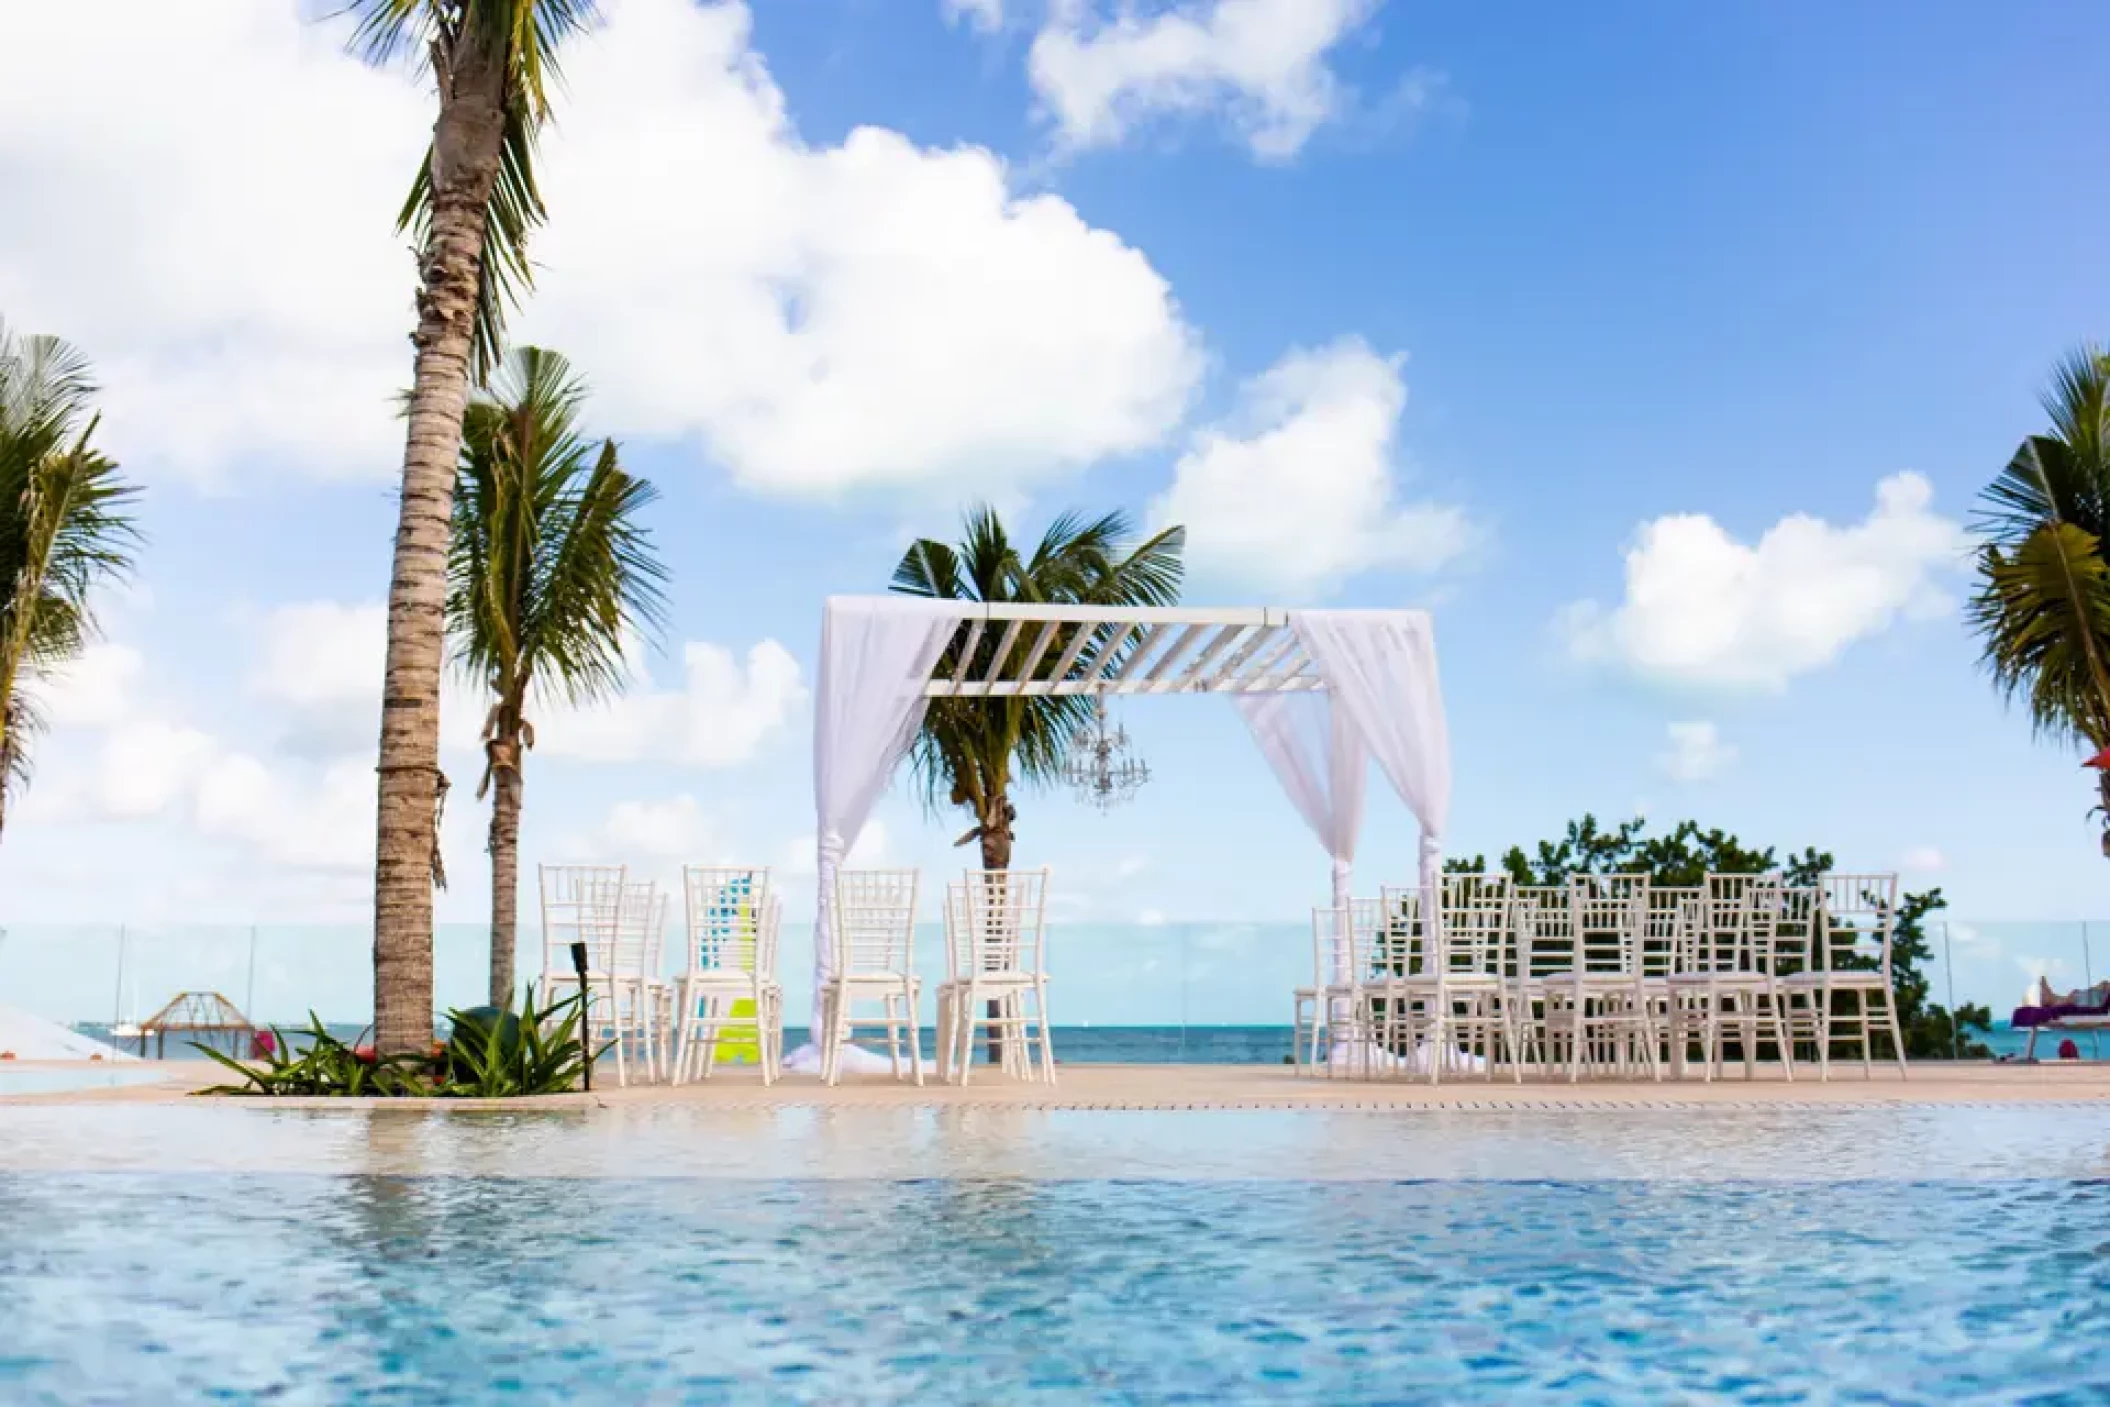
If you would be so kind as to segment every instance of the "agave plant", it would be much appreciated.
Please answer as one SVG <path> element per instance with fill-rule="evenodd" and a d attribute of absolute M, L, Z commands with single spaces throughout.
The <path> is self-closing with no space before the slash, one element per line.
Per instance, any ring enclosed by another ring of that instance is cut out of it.
<path fill-rule="evenodd" d="M 378 1053 L 373 1046 L 341 1041 L 311 1011 L 308 1026 L 292 1039 L 278 1027 L 261 1064 L 250 1064 L 200 1042 L 193 1047 L 241 1077 L 241 1084 L 214 1086 L 197 1092 L 203 1095 L 299 1097 L 375 1097 L 510 1098 L 565 1093 L 578 1089 L 591 1057 L 581 1023 L 581 998 L 575 994 L 538 1007 L 529 993 L 523 996 L 517 1016 L 509 1002 L 497 1008 L 447 1012 L 453 1031 L 450 1041 L 435 1044 L 429 1053 Z"/>

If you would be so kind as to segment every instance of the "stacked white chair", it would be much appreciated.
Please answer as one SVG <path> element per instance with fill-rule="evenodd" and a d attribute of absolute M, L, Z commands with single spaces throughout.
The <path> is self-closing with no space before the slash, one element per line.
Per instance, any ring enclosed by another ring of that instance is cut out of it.
<path fill-rule="evenodd" d="M 660 1078 L 665 1029 L 660 1017 L 666 983 L 660 969 L 668 898 L 653 881 L 625 881 L 606 968 L 607 1009 L 613 1042 L 619 1086 L 627 1086 L 631 1048 L 641 1055 L 648 1081 Z"/>
<path fill-rule="evenodd" d="M 677 1039 L 674 1060 L 674 1083 L 693 1077 L 709 1079 L 729 1032 L 753 1031 L 763 1083 L 772 1084 L 780 1072 L 782 1033 L 782 991 L 777 979 L 777 942 L 781 913 L 765 868 L 684 866 L 683 876 L 688 960 L 673 983 Z M 752 1014 L 735 1014 L 735 1004 L 749 1002 Z"/>
<path fill-rule="evenodd" d="M 1725 1037 L 1733 1031 L 1748 1079 L 1754 1075 L 1760 1043 L 1770 1040 L 1792 1081 L 1793 1065 L 1785 993 L 1776 974 L 1774 914 L 1779 908 L 1782 883 L 1778 875 L 1708 874 L 1702 894 L 1689 909 L 1683 958 L 1669 977 L 1672 1049 L 1680 1059 L 1696 1043 L 1702 1052 L 1705 1079 L 1712 1082 L 1722 1071 Z"/>
<path fill-rule="evenodd" d="M 1893 961 L 1898 883 L 1895 874 L 1825 874 L 1817 886 L 1813 965 L 1781 980 L 1796 1011 L 1798 1030 L 1808 1032 L 1816 1045 L 1821 1079 L 1829 1079 L 1833 1043 L 1845 1040 L 1857 1043 L 1865 1078 L 1873 1075 L 1873 1036 L 1880 1020 L 1902 1077 L 1909 1073 L 1898 1019 Z"/>
<path fill-rule="evenodd" d="M 1432 1083 L 1439 1082 L 1445 1067 L 1477 1052 L 1485 1078 L 1492 1079 L 1498 1064 L 1506 1061 L 1521 1081 L 1525 1050 L 1519 1024 L 1521 989 L 1516 966 L 1513 884 L 1507 875 L 1445 874 L 1440 929 L 1435 936 L 1438 991 L 1429 1038 L 1420 1051 Z"/>
<path fill-rule="evenodd" d="M 548 1005 L 578 993 L 578 979 L 571 949 L 575 943 L 584 945 L 589 992 L 606 985 L 610 975 L 615 933 L 628 871 L 621 865 L 538 864 L 538 880 L 544 953 L 543 970 L 536 982 L 537 1005 Z M 581 1013 L 581 1026 L 588 1024 L 588 1014 Z"/>
<path fill-rule="evenodd" d="M 843 1052 L 858 1026 L 883 1027 L 894 1079 L 903 1076 L 903 1042 L 907 1048 L 907 1063 L 917 1086 L 924 1084 L 918 1022 L 921 984 L 914 970 L 914 938 L 919 876 L 912 870 L 841 870 L 837 874 L 830 920 L 835 952 L 833 971 L 822 992 L 820 1020 L 823 1080 L 832 1085 L 840 1081 Z M 881 1007 L 877 1016 L 861 1015 L 858 1004 L 876 1002 Z"/>
<path fill-rule="evenodd" d="M 1657 1030 L 1641 963 L 1641 942 L 1649 910 L 1647 875 L 1593 875 L 1570 877 L 1564 940 L 1567 960 L 1539 978 L 1544 999 L 1545 1038 L 1550 1058 L 1555 1047 L 1565 1049 L 1570 1082 L 1579 1081 L 1586 1068 L 1627 1076 L 1645 1069 L 1653 1079 L 1662 1079 Z"/>
<path fill-rule="evenodd" d="M 536 984 L 537 1004 L 545 1007 L 580 994 L 580 978 L 571 948 L 582 943 L 585 954 L 585 1001 L 577 1016 L 580 1040 L 589 1051 L 599 1051 L 606 1031 L 618 1046 L 619 1082 L 624 1078 L 620 1050 L 622 1023 L 615 959 L 616 940 L 625 905 L 627 869 L 620 865 L 538 864 L 538 881 L 544 953 L 543 970 Z"/>
<path fill-rule="evenodd" d="M 975 1032 L 986 1031 L 999 1048 L 1003 1072 L 1016 1078 L 1057 1082 L 1047 1002 L 1048 975 L 1045 962 L 1048 869 L 967 871 L 961 883 L 949 889 L 946 910 L 948 937 L 948 978 L 939 991 L 940 1066 L 944 1077 L 968 1083 Z"/>

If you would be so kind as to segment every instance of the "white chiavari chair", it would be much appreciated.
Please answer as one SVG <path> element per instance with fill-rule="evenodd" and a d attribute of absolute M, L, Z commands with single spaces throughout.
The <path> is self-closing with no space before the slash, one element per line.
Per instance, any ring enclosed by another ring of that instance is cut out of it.
<path fill-rule="evenodd" d="M 843 1048 L 850 1044 L 857 1026 L 884 1029 L 893 1078 L 902 1078 L 904 1039 L 914 1084 L 923 1085 L 918 1019 L 921 985 L 914 969 L 914 931 L 919 883 L 917 870 L 838 870 L 830 925 L 836 952 L 833 970 L 822 991 L 822 1075 L 830 1085 L 840 1082 Z M 859 1003 L 879 1003 L 877 1016 L 859 1014 Z"/>
<path fill-rule="evenodd" d="M 674 980 L 676 1040 L 674 1083 L 711 1076 L 723 1047 L 738 1047 L 751 1032 L 764 1084 L 772 1084 L 780 1072 L 782 1028 L 782 995 L 776 972 L 776 938 L 780 914 L 766 868 L 684 866 L 683 881 L 687 953 L 684 969 Z M 750 1009 L 744 1013 L 736 1009 L 744 1002 Z"/>
<path fill-rule="evenodd" d="M 1578 1081 L 1586 1067 L 1627 1075 L 1645 1068 L 1653 1079 L 1662 1079 L 1658 1035 L 1643 977 L 1640 952 L 1648 916 L 1648 876 L 1642 875 L 1571 876 L 1567 888 L 1566 963 L 1544 975 L 1546 1041 L 1550 1052 L 1557 1043 L 1565 1047 L 1570 1081 Z"/>
<path fill-rule="evenodd" d="M 951 976 L 940 992 L 941 1070 L 964 1085 L 969 1080 L 973 1042 L 977 1030 L 985 1031 L 999 1050 L 1001 1069 L 1016 1078 L 1057 1082 L 1047 1004 L 1046 917 L 1049 870 L 967 870 L 956 902 L 948 897 L 948 918 L 956 930 L 948 945 Z"/>
<path fill-rule="evenodd" d="M 1786 998 L 1776 973 L 1770 919 L 1778 907 L 1782 881 L 1778 874 L 1708 874 L 1700 897 L 1690 906 L 1684 958 L 1670 976 L 1673 1048 L 1682 1053 L 1697 1042 L 1703 1054 L 1705 1080 L 1712 1081 L 1723 1071 L 1725 1036 L 1734 1034 L 1748 1079 L 1754 1076 L 1761 1043 L 1771 1039 L 1787 1078 L 1793 1080 L 1792 1049 L 1786 1014 Z"/>
<path fill-rule="evenodd" d="M 1873 1037 L 1878 1027 L 1887 1035 L 1902 1077 L 1909 1073 L 1897 1010 L 1893 954 L 1899 883 L 1896 874 L 1826 874 L 1816 885 L 1812 966 L 1783 980 L 1802 1029 L 1810 1031 L 1816 1044 L 1821 1078 L 1829 1080 L 1832 1046 L 1842 1040 L 1857 1044 L 1865 1077 L 1873 1075 Z"/>

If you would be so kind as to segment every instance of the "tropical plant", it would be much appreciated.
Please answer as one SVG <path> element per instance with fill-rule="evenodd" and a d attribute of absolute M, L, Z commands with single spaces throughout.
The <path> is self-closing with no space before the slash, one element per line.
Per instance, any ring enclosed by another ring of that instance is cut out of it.
<path fill-rule="evenodd" d="M 2085 742 L 2095 756 L 2103 851 L 2110 851 L 2110 696 L 2110 564 L 2106 564 L 2102 541 L 2110 526 L 2110 354 L 2085 346 L 2063 360 L 2043 401 L 2051 428 L 2024 440 L 2005 469 L 1982 491 L 1976 525 L 1982 537 L 1978 585 L 1970 606 L 1970 619 L 1983 644 L 1982 662 L 2005 697 L 2024 696 L 2036 732 L 2063 742 Z"/>
<path fill-rule="evenodd" d="M 288 1097 L 365 1097 L 510 1098 L 565 1093 L 579 1088 L 590 1056 L 580 1022 L 580 997 L 574 994 L 537 1008 L 531 993 L 523 995 L 517 1015 L 509 998 L 495 1009 L 449 1010 L 452 1037 L 421 1052 L 382 1054 L 373 1046 L 338 1039 L 312 1011 L 306 1028 L 290 1034 L 275 1026 L 262 1064 L 250 1064 L 200 1042 L 194 1048 L 240 1077 L 242 1083 L 202 1089 L 198 1094 Z"/>
<path fill-rule="evenodd" d="M 98 422 L 90 407 L 97 388 L 81 353 L 50 336 L 14 336 L 0 321 L 0 827 L 9 802 L 30 779 L 30 742 L 43 721 L 26 686 L 47 671 L 77 656 L 96 630 L 92 596 L 97 587 L 128 575 L 139 536 L 130 514 L 137 490 L 122 479 L 118 465 L 90 444 Z"/>
<path fill-rule="evenodd" d="M 591 443 L 579 431 L 585 388 L 560 354 L 527 346 L 514 351 L 467 412 L 452 519 L 447 620 L 457 659 L 488 691 L 491 700 L 482 731 L 487 764 L 476 795 L 493 799 L 488 845 L 491 864 L 490 1000 L 499 1004 L 513 991 L 524 754 L 535 739 L 527 708 L 536 697 L 576 703 L 607 696 L 625 679 L 625 641 L 662 620 L 664 571 L 638 518 L 656 495 L 650 484 L 622 469 L 613 440 Z"/>
<path fill-rule="evenodd" d="M 550 111 L 558 46 L 594 20 L 594 0 L 348 0 L 359 22 L 354 43 L 376 64 L 421 57 L 433 76 L 438 108 L 433 137 L 398 221 L 417 241 L 419 277 L 413 372 L 389 603 L 379 758 L 374 951 L 377 1043 L 386 1051 L 422 1050 L 431 1039 L 433 888 L 438 877 L 439 808 L 447 786 L 439 768 L 439 716 L 449 537 L 456 464 L 472 379 L 481 380 L 498 361 L 507 304 L 531 279 L 526 240 L 546 216 L 534 175 L 535 140 Z"/>
<path fill-rule="evenodd" d="M 962 541 L 956 546 L 929 539 L 915 541 L 894 571 L 892 590 L 917 597 L 980 602 L 1160 606 L 1176 603 L 1183 578 L 1184 528 L 1170 527 L 1137 544 L 1127 516 L 1115 511 L 1092 521 L 1067 513 L 1051 524 L 1030 556 L 1021 556 L 993 508 L 976 504 L 964 514 Z M 956 844 L 978 843 L 983 869 L 1009 869 L 1015 840 L 1014 784 L 1043 784 L 1059 779 L 1072 736 L 1091 717 L 1092 701 L 1078 695 L 931 699 L 911 755 L 931 811 L 948 805 L 966 810 L 975 824 Z M 1118 638 L 1101 632 L 1078 655 L 1089 667 L 1108 648 L 1120 649 Z M 1044 676 L 1064 656 L 1071 638 L 1061 632 L 1041 657 Z M 985 670 L 992 661 L 1000 632 L 981 632 L 975 665 Z M 960 665 L 958 641 L 949 644 L 934 673 L 947 676 Z M 991 1037 L 991 1062 L 1001 1055 L 998 1041 Z M 995 1020 L 999 1003 L 989 1003 L 989 1016 Z"/>
<path fill-rule="evenodd" d="M 1811 847 L 1784 855 L 1770 847 L 1751 847 L 1727 832 L 1686 820 L 1657 835 L 1649 835 L 1646 820 L 1637 818 L 1606 829 L 1589 814 L 1569 823 L 1560 839 L 1540 842 L 1530 851 L 1515 845 L 1500 857 L 1499 870 L 1520 886 L 1562 886 L 1575 875 L 1647 874 L 1655 885 L 1684 888 L 1704 884 L 1707 874 L 1781 874 L 1790 885 L 1809 886 L 1834 867 L 1834 856 Z M 1939 889 L 1901 895 L 1892 921 L 1893 974 L 1900 1026 L 1909 1056 L 1916 1058 L 1983 1058 L 1991 1051 L 1970 1033 L 1990 1029 L 1991 1013 L 1983 1006 L 1965 1005 L 1952 1012 L 1931 1001 L 1931 985 L 1923 967 L 1933 956 L 1925 921 L 1948 904 Z M 1446 872 L 1487 873 L 1489 864 L 1483 855 L 1447 860 Z M 1858 960 L 1842 953 L 1834 959 L 1843 965 L 1873 966 L 1873 959 Z"/>

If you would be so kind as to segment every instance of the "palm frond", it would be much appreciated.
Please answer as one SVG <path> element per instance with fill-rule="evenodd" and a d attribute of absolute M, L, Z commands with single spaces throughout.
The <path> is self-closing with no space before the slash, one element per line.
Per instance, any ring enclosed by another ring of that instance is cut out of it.
<path fill-rule="evenodd" d="M 2091 642 L 2110 639 L 2110 571 L 2096 537 L 2071 523 L 2053 523 L 2040 528 L 2011 553 L 1989 545 L 1981 554 L 1980 583 L 1969 608 L 1970 622 L 1983 639 L 1983 663 L 2005 697 L 2025 696 L 2034 728 L 2049 737 L 2110 743 L 2110 701 L 2100 656 L 2091 654 Z"/>
<path fill-rule="evenodd" d="M 664 623 L 666 571 L 641 520 L 657 490 L 623 468 L 614 441 L 591 445 L 578 432 L 587 389 L 561 355 L 529 346 L 508 356 L 492 386 L 474 400 L 467 415 L 453 522 L 447 619 L 457 661 L 490 691 L 510 727 L 533 695 L 576 702 L 600 697 L 620 687 L 626 672 L 625 648 L 633 636 L 657 632 Z"/>
<path fill-rule="evenodd" d="M 75 656 L 96 631 L 92 597 L 96 587 L 129 575 L 140 536 L 130 512 L 139 491 L 123 479 L 115 462 L 92 447 L 98 422 L 89 409 L 96 389 L 84 357 L 57 338 L 16 338 L 0 323 L 0 787 L 11 793 L 28 781 L 30 742 L 41 720 L 24 688 L 33 677 Z"/>
<path fill-rule="evenodd" d="M 1183 576 L 1184 530 L 1171 527 L 1136 545 L 1128 518 L 1117 511 L 1094 518 L 1067 512 L 1051 522 L 1029 557 L 1021 558 L 995 510 L 978 503 L 965 512 L 957 548 L 925 538 L 913 544 L 894 571 L 893 590 L 917 596 L 988 602 L 1163 606 L 1177 602 Z M 1013 778 L 1040 785 L 1058 779 L 1067 761 L 1071 740 L 1092 715 L 1092 702 L 1078 695 L 934 700 L 910 756 L 930 809 L 967 805 L 979 815 L 1008 793 Z M 984 631 L 977 642 L 974 670 L 991 667 L 1003 632 Z M 1114 637 L 1103 631 L 1078 654 L 1085 668 L 1099 662 Z M 1059 635 L 1037 666 L 1047 678 L 1070 641 Z M 940 674 L 957 669 L 962 642 L 954 641 L 935 667 Z"/>
<path fill-rule="evenodd" d="M 472 346 L 472 372 L 479 383 L 496 371 L 503 352 L 506 314 L 534 281 L 527 243 L 547 215 L 535 176 L 536 140 L 551 111 L 551 96 L 559 77 L 557 57 L 562 42 L 594 24 L 599 12 L 596 0 L 355 0 L 351 8 L 361 17 L 353 44 L 371 61 L 386 64 L 415 49 L 443 56 L 452 67 L 461 45 L 476 44 L 497 55 L 505 76 L 505 119 L 497 174 L 485 204 L 485 233 Z M 433 155 L 429 146 L 396 221 L 399 233 L 409 233 L 422 248 L 428 240 L 433 202 Z"/>
<path fill-rule="evenodd" d="M 2051 432 L 2026 438 L 2001 473 L 1982 491 L 1974 524 L 1984 541 L 1970 619 L 1983 644 L 1982 662 L 2005 697 L 2027 696 L 2033 724 L 2041 734 L 2110 744 L 2110 610 L 2106 610 L 2102 544 L 2110 530 L 2110 362 L 2098 348 L 2083 346 L 2060 362 L 2044 401 Z"/>

